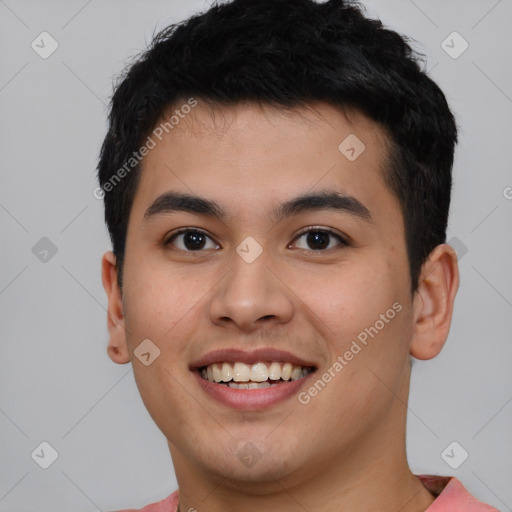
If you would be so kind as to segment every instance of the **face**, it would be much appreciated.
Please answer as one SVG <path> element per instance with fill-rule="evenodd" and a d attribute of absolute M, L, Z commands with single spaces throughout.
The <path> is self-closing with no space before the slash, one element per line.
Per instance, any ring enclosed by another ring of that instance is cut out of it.
<path fill-rule="evenodd" d="M 409 292 L 410 281 L 403 223 L 399 203 L 383 179 L 385 134 L 380 127 L 356 111 L 342 111 L 320 102 L 302 110 L 287 111 L 247 104 L 210 109 L 200 101 L 146 156 L 130 215 L 123 278 L 124 338 L 141 396 L 151 416 L 168 439 L 177 473 L 189 469 L 239 482 L 266 482 L 278 478 L 303 481 L 311 467 L 325 468 L 374 449 L 404 421 L 403 408 L 395 409 L 396 395 L 407 399 L 412 309 Z"/>

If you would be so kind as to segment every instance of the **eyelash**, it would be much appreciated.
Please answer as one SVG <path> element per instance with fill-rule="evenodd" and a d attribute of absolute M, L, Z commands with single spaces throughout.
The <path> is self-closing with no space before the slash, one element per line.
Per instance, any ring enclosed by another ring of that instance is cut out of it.
<path fill-rule="evenodd" d="M 331 236 L 338 239 L 340 243 L 337 248 L 350 245 L 346 239 L 332 229 L 313 226 L 307 228 L 296 235 L 293 241 L 294 242 L 302 237 L 302 236 L 311 232 L 315 232 L 326 233 Z M 206 232 L 198 228 L 186 227 L 188 228 L 181 228 L 170 236 L 164 243 L 165 247 L 171 245 L 175 238 L 182 234 L 189 232 L 199 233 L 205 236 L 211 240 L 213 240 Z M 312 249 L 298 249 L 301 251 L 316 253 L 329 252 L 337 247 L 326 249 L 320 249 L 316 250 Z M 177 250 L 188 253 L 203 252 L 203 248 L 195 251 L 191 250 L 177 249 Z"/>

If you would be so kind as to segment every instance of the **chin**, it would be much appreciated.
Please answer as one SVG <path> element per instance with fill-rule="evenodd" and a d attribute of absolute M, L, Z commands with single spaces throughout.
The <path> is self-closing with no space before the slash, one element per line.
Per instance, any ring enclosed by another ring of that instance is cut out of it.
<path fill-rule="evenodd" d="M 261 441 L 251 441 L 249 436 L 244 436 L 243 440 L 231 439 L 226 446 L 219 442 L 212 444 L 218 449 L 210 450 L 208 457 L 204 457 L 204 452 L 198 455 L 198 463 L 218 478 L 226 479 L 234 489 L 242 485 L 242 489 L 248 490 L 247 485 L 253 484 L 252 491 L 256 493 L 263 493 L 271 490 L 275 491 L 276 480 L 292 478 L 302 467 L 310 468 L 311 464 L 304 460 L 304 444 L 300 443 L 286 446 L 286 441 L 290 442 L 290 436 L 286 439 L 277 439 L 272 442 L 265 438 L 272 429 L 269 429 L 265 434 L 260 436 Z M 223 485 L 228 483 L 223 481 Z"/>

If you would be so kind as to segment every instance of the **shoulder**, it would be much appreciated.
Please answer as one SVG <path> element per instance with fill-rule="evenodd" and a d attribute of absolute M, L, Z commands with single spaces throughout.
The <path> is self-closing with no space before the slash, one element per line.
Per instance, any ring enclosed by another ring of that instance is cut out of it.
<path fill-rule="evenodd" d="M 149 504 L 141 509 L 127 509 L 116 511 L 119 512 L 176 512 L 178 504 L 178 491 L 176 490 L 170 495 L 166 498 L 161 501 Z"/>
<path fill-rule="evenodd" d="M 435 496 L 437 496 L 435 500 L 426 512 L 499 512 L 499 510 L 491 506 L 479 501 L 473 496 L 469 492 L 458 479 L 454 477 L 426 475 L 416 475 L 427 489 Z"/>

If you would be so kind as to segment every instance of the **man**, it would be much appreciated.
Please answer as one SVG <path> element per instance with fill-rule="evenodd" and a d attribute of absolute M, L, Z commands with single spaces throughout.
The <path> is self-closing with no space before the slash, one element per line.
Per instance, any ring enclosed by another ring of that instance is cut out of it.
<path fill-rule="evenodd" d="M 136 382 L 148 411 L 167 439 L 180 490 L 143 511 L 366 511 L 495 511 L 473 498 L 456 478 L 411 474 L 404 445 L 411 357 L 428 360 L 439 354 L 448 336 L 459 278 L 455 251 L 445 242 L 456 126 L 443 94 L 421 69 L 414 54 L 402 36 L 363 16 L 358 6 L 334 0 L 321 4 L 308 0 L 233 0 L 161 32 L 144 55 L 128 71 L 113 95 L 109 129 L 101 151 L 99 178 L 113 250 L 103 255 L 102 278 L 108 298 L 109 355 L 117 364 L 132 362 Z"/>

